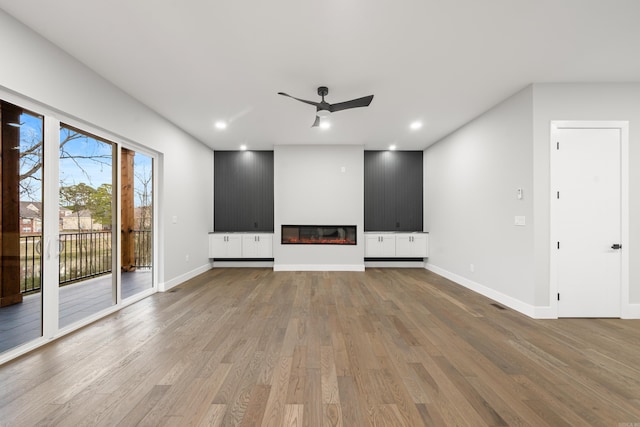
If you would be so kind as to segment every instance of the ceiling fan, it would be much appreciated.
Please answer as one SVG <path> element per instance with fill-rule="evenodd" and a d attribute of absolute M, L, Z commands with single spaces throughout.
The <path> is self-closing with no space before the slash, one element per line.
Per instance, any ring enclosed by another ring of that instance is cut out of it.
<path fill-rule="evenodd" d="M 317 90 L 318 95 L 322 96 L 322 101 L 318 102 L 306 100 L 294 97 L 284 92 L 278 92 L 278 94 L 292 98 L 299 101 L 316 107 L 316 117 L 312 127 L 316 127 L 320 125 L 321 118 L 328 117 L 331 113 L 352 108 L 365 107 L 369 106 L 374 96 L 372 95 L 348 101 L 332 104 L 327 103 L 324 98 L 329 92 L 328 88 L 324 86 L 320 86 Z"/>

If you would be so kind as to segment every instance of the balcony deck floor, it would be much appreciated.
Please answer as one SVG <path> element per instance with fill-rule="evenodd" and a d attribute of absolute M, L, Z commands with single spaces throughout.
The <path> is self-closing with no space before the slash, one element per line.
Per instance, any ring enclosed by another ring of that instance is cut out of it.
<path fill-rule="evenodd" d="M 110 274 L 61 287 L 59 291 L 59 320 L 61 328 L 107 308 L 113 304 L 112 293 L 112 275 Z M 40 337 L 42 329 L 41 310 L 41 293 L 25 296 L 22 303 L 0 308 L 0 353 Z M 134 272 L 122 273 L 121 278 L 121 286 L 123 299 L 128 298 L 142 291 L 150 288 L 152 283 L 152 275 L 151 270 L 139 270 Z"/>

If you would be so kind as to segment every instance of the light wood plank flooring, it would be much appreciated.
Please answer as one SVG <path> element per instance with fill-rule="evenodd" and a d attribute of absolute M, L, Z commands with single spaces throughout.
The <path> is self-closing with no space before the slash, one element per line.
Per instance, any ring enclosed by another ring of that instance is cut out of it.
<path fill-rule="evenodd" d="M 640 425 L 640 321 L 600 319 L 531 320 L 423 269 L 369 269 L 365 272 L 274 272 L 268 269 L 214 269 L 168 292 L 151 296 L 85 328 L 0 367 L 0 424 L 10 426 L 50 425 L 81 426 L 237 425 L 250 426 L 391 426 L 450 425 L 611 426 Z"/>

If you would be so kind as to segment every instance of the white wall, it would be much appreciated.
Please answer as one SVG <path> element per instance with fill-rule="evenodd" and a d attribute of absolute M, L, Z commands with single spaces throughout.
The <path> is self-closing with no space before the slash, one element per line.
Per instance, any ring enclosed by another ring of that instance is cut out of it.
<path fill-rule="evenodd" d="M 160 193 L 156 200 L 160 207 L 159 214 L 161 258 L 158 267 L 161 284 L 171 286 L 209 267 L 207 255 L 207 233 L 213 227 L 213 151 L 129 96 L 71 57 L 0 10 L 0 48 L 3 60 L 0 69 L 0 89 L 4 98 L 19 105 L 23 101 L 36 106 L 36 111 L 49 114 L 63 121 L 70 121 L 82 128 L 135 147 L 144 147 L 160 155 L 160 160 L 156 172 L 160 185 Z M 185 255 L 189 255 L 189 262 L 185 261 Z M 170 220 L 177 217 L 177 224 Z"/>
<path fill-rule="evenodd" d="M 640 82 L 627 84 L 533 84 L 534 116 L 534 138 L 535 218 L 535 256 L 536 260 L 535 283 L 535 303 L 539 306 L 545 306 L 550 304 L 549 285 L 549 229 L 550 178 L 549 157 L 549 146 L 550 122 L 556 120 L 620 120 L 629 121 L 629 158 L 622 160 L 629 162 L 629 196 L 630 240 L 626 248 L 629 252 L 630 266 L 629 278 L 630 286 L 630 304 L 640 304 L 640 264 L 634 261 L 640 256 L 638 248 L 640 241 L 640 166 Z"/>
<path fill-rule="evenodd" d="M 364 270 L 364 264 L 364 150 L 362 146 L 339 146 L 275 146 L 274 154 L 274 270 Z M 356 225 L 358 233 L 356 246 L 322 245 L 281 245 L 281 228 L 282 224 L 301 225 Z"/>
<path fill-rule="evenodd" d="M 425 230 L 430 232 L 430 255 L 428 268 L 532 316 L 554 317 L 554 302 L 550 292 L 550 135 L 550 123 L 557 120 L 629 121 L 629 158 L 622 161 L 628 162 L 629 178 L 629 240 L 626 246 L 630 260 L 629 283 L 629 305 L 624 311 L 627 316 L 636 317 L 640 314 L 640 265 L 636 263 L 640 233 L 640 167 L 640 125 L 640 83 L 614 84 L 601 83 L 591 84 L 534 84 L 508 99 L 447 137 L 425 150 Z M 513 215 L 526 215 L 526 227 L 513 227 Z M 514 196 L 517 187 L 524 188 L 524 199 L 518 202 Z M 475 272 L 469 271 L 471 262 L 475 267 Z"/>
<path fill-rule="evenodd" d="M 428 268 L 524 312 L 531 312 L 534 303 L 533 286 L 534 268 L 533 245 L 533 196 L 532 123 L 533 93 L 531 87 L 527 87 L 450 135 L 425 150 L 425 210 L 424 229 L 430 233 L 430 252 Z M 526 227 L 514 226 L 515 215 L 526 217 Z M 517 188 L 523 188 L 523 200 L 517 199 Z"/>

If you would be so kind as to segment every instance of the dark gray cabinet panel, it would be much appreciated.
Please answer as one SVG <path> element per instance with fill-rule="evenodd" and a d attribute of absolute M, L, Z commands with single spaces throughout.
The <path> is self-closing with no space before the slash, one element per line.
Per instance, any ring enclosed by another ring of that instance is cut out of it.
<path fill-rule="evenodd" d="M 385 206 L 385 166 L 383 156 L 377 152 L 365 151 L 364 156 L 365 165 L 364 166 L 364 217 L 365 231 L 382 231 L 385 223 Z"/>
<path fill-rule="evenodd" d="M 218 232 L 273 232 L 274 228 L 273 208 L 274 204 L 274 167 L 272 151 L 214 151 L 214 229 Z"/>
<path fill-rule="evenodd" d="M 423 231 L 423 151 L 365 151 L 364 155 L 365 187 L 365 194 L 364 201 L 365 231 Z"/>

